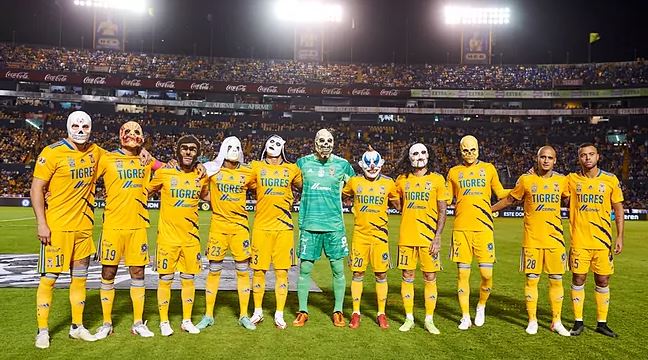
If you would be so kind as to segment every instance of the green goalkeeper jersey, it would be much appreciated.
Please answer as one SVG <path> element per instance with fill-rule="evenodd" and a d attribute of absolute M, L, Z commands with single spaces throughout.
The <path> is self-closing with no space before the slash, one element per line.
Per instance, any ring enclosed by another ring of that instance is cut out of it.
<path fill-rule="evenodd" d="M 303 179 L 303 186 L 299 214 L 299 226 L 302 230 L 326 232 L 344 230 L 341 195 L 342 189 L 346 181 L 355 174 L 349 162 L 338 156 L 332 155 L 323 163 L 314 153 L 298 159 L 296 163 L 301 171 Z"/>

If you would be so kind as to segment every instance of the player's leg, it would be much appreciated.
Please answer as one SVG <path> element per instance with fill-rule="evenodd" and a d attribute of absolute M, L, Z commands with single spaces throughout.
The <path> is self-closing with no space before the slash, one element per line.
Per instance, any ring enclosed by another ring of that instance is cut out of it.
<path fill-rule="evenodd" d="M 570 251 L 570 266 L 572 273 L 571 295 L 574 315 L 574 324 L 570 332 L 571 336 L 578 336 L 584 331 L 583 312 L 585 296 L 585 283 L 591 262 L 590 251 L 585 249 L 572 249 Z"/>
<path fill-rule="evenodd" d="M 597 326 L 595 330 L 597 332 L 610 337 L 618 337 L 618 335 L 607 326 L 607 319 L 610 297 L 609 280 L 614 270 L 613 265 L 613 261 L 611 253 L 606 250 L 597 250 L 592 263 L 592 269 L 594 273 L 595 282 L 596 286 L 595 291 L 595 295 L 597 314 Z"/>
<path fill-rule="evenodd" d="M 218 234 L 210 232 L 206 253 L 209 261 L 209 269 L 206 280 L 205 287 L 205 294 L 206 310 L 200 322 L 196 325 L 198 329 L 203 329 L 214 324 L 214 308 L 216 301 L 225 254 L 228 248 L 228 242 L 226 241 L 225 234 Z"/>
<path fill-rule="evenodd" d="M 353 271 L 353 275 L 351 285 L 351 293 L 353 305 L 352 304 L 353 310 L 351 318 L 349 325 L 351 329 L 355 329 L 359 327 L 360 323 L 360 305 L 363 289 L 364 271 Z"/>
<path fill-rule="evenodd" d="M 38 330 L 36 338 L 35 347 L 44 349 L 50 346 L 49 336 L 48 321 L 49 317 L 49 313 L 52 306 L 53 291 L 55 283 L 59 276 L 59 274 L 57 273 L 48 272 L 50 273 L 42 273 L 39 282 L 36 299 L 37 305 L 37 316 Z"/>
<path fill-rule="evenodd" d="M 473 253 L 472 249 L 468 242 L 468 235 L 473 232 L 453 231 L 451 243 L 451 260 L 457 264 L 457 292 L 458 300 L 462 314 L 462 317 L 458 326 L 459 330 L 468 330 L 472 325 L 469 310 L 470 285 L 469 283 Z"/>
<path fill-rule="evenodd" d="M 375 287 L 377 300 L 377 316 L 376 321 L 379 326 L 384 329 L 388 328 L 389 326 L 385 313 L 386 302 L 388 293 L 387 272 L 391 266 L 389 252 L 389 245 L 387 242 L 377 241 L 373 241 L 371 248 L 371 253 L 369 257 L 371 260 L 371 266 L 374 271 L 376 283 Z"/>
<path fill-rule="evenodd" d="M 131 279 L 130 288 L 130 295 L 133 307 L 133 324 L 131 328 L 131 334 L 138 335 L 144 337 L 152 337 L 155 335 L 147 328 L 147 322 L 143 320 L 143 314 L 145 299 L 145 266 L 130 266 L 129 271 Z"/>
<path fill-rule="evenodd" d="M 302 327 L 308 319 L 308 300 L 309 292 L 312 280 L 311 275 L 315 261 L 320 258 L 323 246 L 322 242 L 322 238 L 319 234 L 305 230 L 301 230 L 299 238 L 299 247 L 300 271 L 297 288 L 298 292 L 299 312 L 296 319 L 292 322 L 295 327 Z"/>
<path fill-rule="evenodd" d="M 191 334 L 197 334 L 201 332 L 192 322 L 192 315 L 193 305 L 195 301 L 195 275 L 200 273 L 202 264 L 201 257 L 201 248 L 199 243 L 193 243 L 190 245 L 183 245 L 178 262 L 178 270 L 180 271 L 182 307 L 183 317 L 181 325 L 181 329 Z"/>
<path fill-rule="evenodd" d="M 70 290 L 69 288 L 72 319 L 72 323 L 69 334 L 71 338 L 80 339 L 86 341 L 95 341 L 98 339 L 88 331 L 83 325 L 83 315 L 86 299 L 86 285 L 90 260 L 90 255 L 95 253 L 96 249 L 92 239 L 92 231 L 79 231 L 74 233 L 74 246 L 72 255 L 71 276 Z"/>
<path fill-rule="evenodd" d="M 113 333 L 112 318 L 112 311 L 115 295 L 114 280 L 117 270 L 117 265 L 102 265 L 100 292 L 101 305 L 103 316 L 103 325 L 97 329 L 95 336 L 99 339 L 104 339 Z"/>
<path fill-rule="evenodd" d="M 279 231 L 277 235 L 277 241 L 274 247 L 272 258 L 272 262 L 275 269 L 275 286 L 276 308 L 274 318 L 275 326 L 280 329 L 285 329 L 287 325 L 283 315 L 288 292 L 288 269 L 294 265 L 294 238 L 292 229 L 287 231 Z"/>
<path fill-rule="evenodd" d="M 370 257 L 371 251 L 371 243 L 362 233 L 354 232 L 352 240 L 352 247 L 350 259 L 350 265 L 353 276 L 351 284 L 352 310 L 353 310 L 349 326 L 354 329 L 359 327 L 360 323 L 360 306 L 363 289 L 363 285 L 364 275 L 368 264 L 372 258 Z"/>
<path fill-rule="evenodd" d="M 157 241 L 156 260 L 156 269 L 159 275 L 157 294 L 158 307 L 160 320 L 160 331 L 162 336 L 171 336 L 174 332 L 170 325 L 168 314 L 171 297 L 171 288 L 180 254 L 181 246 L 167 246 L 159 235 Z"/>
<path fill-rule="evenodd" d="M 254 304 L 254 311 L 250 320 L 254 325 L 264 321 L 262 305 L 266 286 L 266 273 L 269 268 L 272 257 L 272 251 L 275 245 L 278 231 L 265 231 L 258 229 L 253 229 L 252 236 L 251 258 L 250 265 L 254 272 L 253 277 L 252 288 Z"/>
<path fill-rule="evenodd" d="M 49 314 L 52 307 L 53 293 L 55 283 L 61 272 L 70 270 L 70 262 L 73 246 L 73 238 L 71 241 L 66 239 L 66 233 L 53 231 L 51 234 L 51 244 L 46 246 L 41 244 L 38 265 L 38 270 L 41 274 L 37 291 L 36 301 L 37 305 L 37 317 L 38 331 L 35 344 L 36 348 L 48 348 L 50 344 L 48 325 Z"/>
<path fill-rule="evenodd" d="M 249 232 L 245 231 L 231 235 L 230 242 L 230 247 L 235 263 L 237 283 L 237 290 L 238 294 L 240 311 L 239 318 L 239 324 L 249 330 L 255 330 L 256 326 L 253 324 L 248 316 L 248 309 L 252 284 L 250 279 L 249 266 L 251 254 Z"/>
<path fill-rule="evenodd" d="M 526 303 L 526 308 L 528 316 L 528 325 L 525 331 L 532 335 L 537 334 L 538 328 L 537 315 L 538 293 L 538 284 L 540 279 L 540 275 L 542 271 L 543 259 L 543 249 L 533 248 L 522 248 L 521 266 L 526 276 L 524 292 Z"/>
<path fill-rule="evenodd" d="M 486 303 L 491 293 L 493 285 L 493 267 L 495 260 L 495 251 L 493 233 L 489 231 L 474 232 L 473 245 L 474 253 L 479 264 L 480 275 L 481 279 L 480 286 L 480 294 L 478 303 L 476 307 L 475 324 L 477 326 L 483 326 L 485 322 L 485 311 Z"/>
<path fill-rule="evenodd" d="M 346 234 L 344 229 L 339 231 L 329 232 L 321 234 L 323 247 L 325 254 L 329 259 L 330 266 L 331 266 L 334 297 L 335 302 L 334 306 L 334 310 L 332 318 L 334 326 L 339 327 L 343 327 L 347 325 L 343 315 L 343 305 L 346 288 L 346 280 L 344 270 L 344 258 L 349 255 Z"/>
<path fill-rule="evenodd" d="M 564 294 L 562 279 L 565 269 L 566 256 L 564 248 L 559 248 L 555 249 L 544 249 L 544 271 L 549 274 L 549 299 L 552 311 L 552 317 L 551 330 L 556 332 L 562 336 L 570 336 L 569 332 L 562 323 L 561 317 Z"/>
<path fill-rule="evenodd" d="M 421 269 L 423 273 L 425 285 L 424 289 L 425 309 L 425 329 L 429 332 L 436 335 L 441 333 L 440 332 L 434 323 L 433 318 L 438 296 L 437 281 L 437 272 L 441 271 L 441 265 L 438 252 L 434 257 L 429 252 L 429 247 L 419 247 L 418 250 L 421 263 Z"/>
<path fill-rule="evenodd" d="M 414 300 L 414 288 L 415 270 L 418 263 L 418 252 L 414 251 L 414 247 L 408 246 L 398 246 L 399 255 L 398 256 L 398 268 L 402 270 L 401 295 L 404 309 L 406 317 L 404 323 L 400 326 L 399 330 L 405 332 L 410 330 L 415 326 L 413 314 Z"/>

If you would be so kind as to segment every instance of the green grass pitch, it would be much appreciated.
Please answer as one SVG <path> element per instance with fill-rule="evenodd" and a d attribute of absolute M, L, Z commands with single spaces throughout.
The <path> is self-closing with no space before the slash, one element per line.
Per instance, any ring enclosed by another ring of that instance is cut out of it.
<path fill-rule="evenodd" d="M 494 275 L 494 288 L 487 307 L 486 326 L 461 332 L 456 327 L 460 316 L 456 294 L 456 269 L 446 258 L 453 218 L 449 218 L 443 237 L 443 271 L 438 274 L 439 298 L 434 321 L 443 334 L 436 336 L 428 334 L 421 325 L 424 315 L 422 276 L 417 272 L 415 304 L 416 328 L 408 333 L 399 333 L 398 328 L 404 319 L 400 290 L 400 273 L 395 268 L 388 273 L 389 289 L 387 312 L 391 327 L 384 332 L 375 325 L 376 302 L 373 277 L 367 273 L 362 301 L 362 323 L 360 329 L 335 328 L 329 318 L 333 305 L 330 268 L 324 259 L 315 264 L 314 279 L 324 292 L 310 295 L 311 319 L 304 328 L 275 329 L 272 323 L 274 292 L 266 292 L 264 304 L 267 319 L 253 333 L 237 326 L 238 303 L 236 291 L 219 292 L 216 307 L 216 325 L 195 336 L 180 332 L 181 308 L 179 293 L 174 292 L 170 314 L 176 334 L 169 338 L 162 338 L 159 333 L 155 291 L 147 291 L 145 317 L 157 337 L 146 339 L 132 336 L 129 332 L 132 315 L 128 290 L 117 291 L 113 314 L 115 334 L 105 340 L 93 344 L 67 339 L 70 314 L 67 290 L 56 290 L 50 319 L 51 347 L 47 350 L 37 350 L 33 343 L 36 329 L 35 314 L 35 289 L 0 288 L 0 342 L 4 344 L 0 359 L 29 358 L 156 358 L 246 357 L 251 358 L 377 358 L 390 359 L 429 358 L 514 358 L 581 359 L 644 358 L 646 345 L 641 345 L 648 300 L 645 273 L 648 257 L 648 243 L 643 241 L 648 230 L 648 222 L 626 222 L 625 252 L 616 258 L 616 272 L 611 281 L 610 327 L 621 335 L 616 340 L 594 333 L 595 311 L 592 276 L 587 281 L 585 313 L 586 331 L 581 337 L 564 338 L 550 332 L 548 328 L 551 319 L 546 276 L 541 279 L 538 313 L 541 328 L 536 336 L 529 336 L 524 331 L 527 321 L 523 292 L 523 274 L 517 273 L 522 233 L 522 219 L 495 219 L 497 259 Z M 34 215 L 29 208 L 3 207 L 0 211 L 0 253 L 38 253 Z M 89 290 L 84 320 L 86 326 L 93 330 L 101 324 L 102 318 L 98 290 Z M 569 290 L 569 281 L 565 281 L 565 301 L 563 307 L 563 323 L 569 327 L 573 320 Z M 298 308 L 296 293 L 290 292 L 286 309 L 286 321 L 291 323 Z M 390 238 L 394 255 L 398 231 L 399 216 L 391 216 L 390 221 Z M 475 267 L 471 280 L 471 310 L 473 317 L 479 281 Z M 193 321 L 198 321 L 204 310 L 204 293 L 197 292 Z M 201 212 L 201 239 L 207 239 L 209 212 Z M 346 288 L 345 313 L 348 321 L 351 310 L 350 290 Z M 152 211 L 153 224 L 148 234 L 153 242 L 156 229 L 157 211 Z M 351 236 L 352 218 L 347 215 L 347 233 Z M 97 211 L 96 218 L 100 224 L 101 211 Z M 101 228 L 95 227 L 95 237 Z M 352 280 L 347 272 L 347 283 Z M 250 298 L 250 311 L 254 308 Z"/>

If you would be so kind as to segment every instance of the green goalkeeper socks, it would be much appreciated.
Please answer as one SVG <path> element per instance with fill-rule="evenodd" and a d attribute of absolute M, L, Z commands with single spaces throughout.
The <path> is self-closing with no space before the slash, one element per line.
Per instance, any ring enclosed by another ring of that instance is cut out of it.
<path fill-rule="evenodd" d="M 330 263 L 333 275 L 333 288 L 334 292 L 335 302 L 334 312 L 343 312 L 343 305 L 346 287 L 346 281 L 344 271 L 344 258 L 330 261 Z"/>
<path fill-rule="evenodd" d="M 311 281 L 311 273 L 313 268 L 314 262 L 306 260 L 302 260 L 300 263 L 300 273 L 297 286 L 298 294 L 299 306 L 299 310 L 304 312 L 308 312 L 308 298 Z"/>

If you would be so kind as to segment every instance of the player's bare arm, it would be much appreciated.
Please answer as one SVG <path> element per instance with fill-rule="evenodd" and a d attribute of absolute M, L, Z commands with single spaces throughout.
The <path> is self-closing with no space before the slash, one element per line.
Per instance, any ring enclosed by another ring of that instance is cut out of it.
<path fill-rule="evenodd" d="M 613 203 L 612 205 L 615 215 L 615 222 L 617 230 L 617 236 L 615 242 L 615 249 L 614 251 L 616 255 L 620 254 L 623 250 L 624 226 L 624 210 L 623 205 L 620 201 L 619 203 Z"/>
<path fill-rule="evenodd" d="M 491 206 L 491 212 L 496 212 L 508 207 L 514 204 L 517 200 L 511 196 L 509 195 L 504 198 L 500 200 L 495 204 Z"/>
<path fill-rule="evenodd" d="M 430 247 L 430 255 L 436 256 L 440 252 L 441 246 L 441 235 L 444 229 L 447 216 L 446 209 L 447 211 L 447 205 L 446 201 L 442 200 L 441 201 L 437 201 L 438 213 L 437 227 L 436 231 L 435 236 Z"/>
<path fill-rule="evenodd" d="M 38 233 L 37 235 L 40 242 L 44 245 L 51 245 L 51 232 L 46 220 L 45 211 L 45 195 L 44 195 L 49 183 L 41 179 L 34 178 L 32 182 L 30 193 L 32 205 L 38 226 Z"/>

